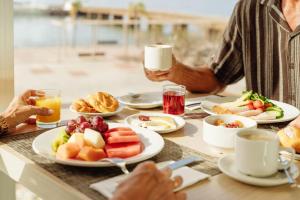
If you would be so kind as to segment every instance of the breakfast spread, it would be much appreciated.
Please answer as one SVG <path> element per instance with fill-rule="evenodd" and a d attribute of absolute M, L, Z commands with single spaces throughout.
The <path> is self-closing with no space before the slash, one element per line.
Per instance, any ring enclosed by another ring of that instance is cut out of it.
<path fill-rule="evenodd" d="M 238 120 L 232 121 L 234 122 L 226 123 L 221 119 L 217 119 L 214 124 L 216 126 L 222 126 L 228 128 L 243 128 L 244 126 L 242 122 Z"/>
<path fill-rule="evenodd" d="M 80 116 L 75 120 L 70 120 L 65 128 L 62 128 L 56 138 L 52 143 L 52 149 L 56 156 L 56 158 L 64 160 L 71 159 L 86 161 L 97 161 L 106 157 L 110 158 L 114 157 L 121 158 L 126 158 L 134 156 L 142 152 L 142 144 L 139 137 L 131 128 L 125 127 L 119 127 L 110 129 L 107 123 L 99 116 L 94 117 L 89 120 L 82 116 Z"/>
<path fill-rule="evenodd" d="M 147 128 L 151 130 L 156 131 L 172 129 L 176 129 L 177 127 L 177 125 L 173 118 L 168 116 L 153 116 L 139 115 L 137 120 L 135 120 L 132 124 L 140 127 Z"/>
<path fill-rule="evenodd" d="M 294 149 L 295 149 L 296 153 L 299 153 L 300 155 L 300 129 L 296 127 L 292 126 L 287 126 L 287 127 L 281 130 L 277 133 L 279 137 L 281 145 L 285 147 L 290 147 Z"/>
<path fill-rule="evenodd" d="M 99 92 L 88 95 L 85 99 L 81 99 L 83 98 L 77 100 L 72 103 L 72 108 L 78 112 L 95 113 L 104 113 L 115 112 L 119 107 L 119 103 L 117 99 L 111 95 L 105 92 Z"/>
<path fill-rule="evenodd" d="M 247 91 L 242 93 L 244 94 L 239 98 L 233 102 L 224 103 L 213 106 L 212 111 L 216 113 L 217 114 L 236 114 L 241 116 L 250 117 L 253 119 L 258 120 L 271 120 L 283 118 L 284 114 L 284 110 L 273 103 L 267 98 L 252 91 Z"/>

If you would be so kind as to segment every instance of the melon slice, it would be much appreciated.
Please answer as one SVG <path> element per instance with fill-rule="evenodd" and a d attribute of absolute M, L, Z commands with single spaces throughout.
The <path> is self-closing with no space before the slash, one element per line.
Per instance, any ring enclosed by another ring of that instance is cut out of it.
<path fill-rule="evenodd" d="M 79 153 L 77 157 L 77 159 L 83 160 L 86 161 L 97 161 L 101 159 L 106 157 L 106 155 L 103 149 L 96 149 L 92 147 L 88 146 L 86 146 L 82 148 Z"/>
<path fill-rule="evenodd" d="M 80 148 L 78 144 L 74 143 L 68 143 L 64 144 L 60 146 L 59 147 L 57 151 L 56 156 L 59 159 L 63 159 L 63 160 L 75 158 L 80 151 Z"/>
<path fill-rule="evenodd" d="M 91 146 L 95 148 L 103 149 L 105 145 L 105 143 L 103 139 L 101 134 L 98 132 L 94 130 L 90 129 L 86 128 L 88 129 L 85 129 L 84 134 L 84 139 L 87 145 Z"/>
<path fill-rule="evenodd" d="M 85 142 L 83 133 L 76 133 L 72 134 L 72 135 L 68 141 L 68 143 L 74 143 L 78 144 L 78 145 L 81 149 L 84 145 L 85 147 Z"/>

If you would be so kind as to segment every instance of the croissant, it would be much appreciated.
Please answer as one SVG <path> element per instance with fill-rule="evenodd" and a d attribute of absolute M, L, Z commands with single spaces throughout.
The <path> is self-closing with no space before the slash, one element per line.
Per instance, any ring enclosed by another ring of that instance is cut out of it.
<path fill-rule="evenodd" d="M 75 101 L 72 104 L 72 108 L 76 110 L 78 112 L 84 112 L 93 113 L 97 112 L 97 110 L 93 108 L 90 104 L 83 99 L 79 99 Z"/>
<path fill-rule="evenodd" d="M 87 102 L 97 111 L 103 113 L 109 112 L 113 112 L 117 110 L 119 106 L 119 103 L 117 99 L 116 99 L 111 95 L 107 93 L 103 92 L 97 92 L 97 93 L 89 95 L 86 99 Z"/>

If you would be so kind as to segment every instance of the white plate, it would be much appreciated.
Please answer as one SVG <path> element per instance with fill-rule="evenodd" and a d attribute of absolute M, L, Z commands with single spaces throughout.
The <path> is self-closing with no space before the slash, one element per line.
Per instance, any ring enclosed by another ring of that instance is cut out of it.
<path fill-rule="evenodd" d="M 267 124 L 285 122 L 290 121 L 296 118 L 300 113 L 299 109 L 293 106 L 286 103 L 281 102 L 273 100 L 271 100 L 271 102 L 278 106 L 282 108 L 284 112 L 284 116 L 283 117 L 279 119 L 269 120 L 254 120 L 259 124 Z M 212 115 L 216 115 L 217 114 L 213 112 L 212 109 L 213 106 L 219 104 L 219 102 L 217 103 L 210 101 L 203 101 L 201 105 L 202 105 L 202 109 L 207 113 Z M 222 103 L 227 102 L 229 101 L 225 101 Z"/>
<path fill-rule="evenodd" d="M 262 178 L 254 177 L 246 175 L 238 171 L 235 164 L 235 156 L 234 154 L 230 154 L 219 159 L 218 164 L 219 169 L 225 174 L 230 177 L 244 183 L 252 185 L 267 187 L 280 185 L 289 183 L 288 182 L 288 180 L 284 172 L 278 172 L 271 176 Z M 289 169 L 290 172 L 293 178 L 297 178 L 299 175 L 299 171 L 296 165 L 293 163 Z"/>
<path fill-rule="evenodd" d="M 140 96 L 136 98 L 134 98 L 130 95 L 125 95 L 118 98 L 119 102 L 120 102 L 123 104 L 133 108 L 148 109 L 152 108 L 159 107 L 162 105 L 162 92 L 149 92 L 147 93 L 139 93 Z"/>
<path fill-rule="evenodd" d="M 33 142 L 32 147 L 35 153 L 55 162 L 66 165 L 86 167 L 102 167 L 115 166 L 107 162 L 100 161 L 92 162 L 76 160 L 69 159 L 67 160 L 56 159 L 55 155 L 51 148 L 51 143 L 56 137 L 59 133 L 60 129 L 66 127 L 60 127 L 45 132 L 35 138 Z M 138 155 L 125 159 L 125 161 L 129 164 L 140 162 L 150 158 L 156 155 L 163 149 L 164 145 L 164 141 L 162 137 L 157 133 L 143 128 L 135 127 L 131 127 L 140 137 L 142 142 L 144 146 L 144 150 Z M 127 125 L 119 123 L 109 123 L 109 128 L 119 127 L 123 127 Z"/>
<path fill-rule="evenodd" d="M 125 107 L 121 104 L 120 104 L 117 110 L 113 112 L 101 113 L 90 113 L 82 112 L 78 112 L 72 108 L 72 105 L 69 107 L 70 111 L 79 115 L 85 116 L 88 117 L 96 116 L 109 117 L 117 114 L 121 112 L 124 108 Z"/>
<path fill-rule="evenodd" d="M 168 133 L 176 131 L 184 127 L 185 123 L 186 123 L 184 119 L 182 117 L 168 114 L 158 113 L 141 113 L 137 114 L 129 116 L 125 119 L 125 123 L 129 125 L 130 126 L 139 126 L 134 123 L 139 121 L 138 117 L 141 115 L 150 116 L 156 116 L 163 117 L 165 116 L 173 118 L 176 124 L 177 125 L 175 129 L 171 129 L 159 130 L 155 131 L 162 134 L 163 133 Z"/>

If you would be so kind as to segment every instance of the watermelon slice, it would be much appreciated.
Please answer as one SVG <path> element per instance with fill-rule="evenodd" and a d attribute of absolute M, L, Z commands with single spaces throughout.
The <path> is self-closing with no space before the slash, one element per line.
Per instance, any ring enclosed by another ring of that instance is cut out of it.
<path fill-rule="evenodd" d="M 108 137 L 107 139 L 107 143 L 109 144 L 124 143 L 139 142 L 140 142 L 140 139 L 138 135 L 131 135 L 129 136 L 116 136 Z"/>
<path fill-rule="evenodd" d="M 134 143 L 114 144 L 109 144 L 105 146 L 105 150 L 108 158 L 126 158 L 134 156 L 142 152 L 142 146 L 140 142 L 136 142 Z"/>
<path fill-rule="evenodd" d="M 121 131 L 134 131 L 130 128 L 126 127 L 117 127 L 115 128 L 110 129 L 106 132 L 108 133 L 110 132 Z"/>
<path fill-rule="evenodd" d="M 105 138 L 107 138 L 113 136 L 128 136 L 135 135 L 137 134 L 133 131 L 116 131 L 112 132 L 109 132 L 105 133 Z"/>

